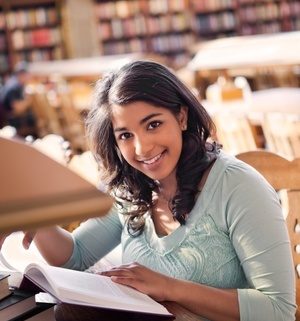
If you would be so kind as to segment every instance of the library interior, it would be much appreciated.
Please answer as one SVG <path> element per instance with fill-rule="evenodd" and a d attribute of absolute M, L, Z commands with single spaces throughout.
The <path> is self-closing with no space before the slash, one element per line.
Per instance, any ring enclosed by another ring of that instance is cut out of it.
<path fill-rule="evenodd" d="M 266 178 L 278 193 L 288 229 L 296 278 L 296 302 L 300 305 L 299 253 L 300 187 L 300 0 L 0 0 L 0 160 L 0 195 L 0 235 L 9 235 L 3 243 L 0 255 L 0 320 L 55 320 L 53 302 L 36 303 L 32 296 L 15 287 L 1 299 L 2 287 L 7 289 L 8 269 L 23 270 L 30 261 L 46 263 L 33 243 L 28 251 L 22 247 L 23 232 L 56 224 L 72 234 L 83 221 L 108 211 L 112 201 L 105 193 L 105 185 L 101 179 L 101 165 L 93 155 L 87 138 L 85 122 L 91 108 L 96 81 L 134 61 L 153 61 L 165 66 L 190 90 L 212 119 L 215 128 L 208 139 L 219 144 L 224 152 L 251 165 Z M 179 320 L 205 320 L 183 306 L 166 302 L 163 306 Z M 121 264 L 120 245 L 93 266 Z M 300 311 L 296 310 L 296 320 L 300 320 Z M 102 198 L 101 204 L 97 204 L 96 197 Z M 42 200 L 34 204 L 30 200 Z"/>

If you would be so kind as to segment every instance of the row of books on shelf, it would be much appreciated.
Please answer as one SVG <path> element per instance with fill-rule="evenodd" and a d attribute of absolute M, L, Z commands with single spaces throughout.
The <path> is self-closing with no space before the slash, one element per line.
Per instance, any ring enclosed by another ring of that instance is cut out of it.
<path fill-rule="evenodd" d="M 163 54 L 167 53 L 187 51 L 185 49 L 190 47 L 194 40 L 193 34 L 188 33 L 186 34 L 174 34 L 157 36 L 144 39 L 135 38 L 135 39 L 124 40 L 111 42 L 103 43 L 102 49 L 104 53 L 108 55 L 113 54 L 120 54 L 132 52 L 154 52 Z"/>
<path fill-rule="evenodd" d="M 167 17 L 161 16 L 157 16 L 145 17 L 140 15 L 133 17 L 129 19 L 123 19 L 115 18 L 110 21 L 104 21 L 98 25 L 100 35 L 102 40 L 108 40 L 112 38 L 132 37 L 137 36 L 145 36 L 148 34 L 156 34 L 170 32 L 181 32 L 191 30 L 191 26 L 190 17 L 188 13 L 184 14 L 184 13 Z"/>
<path fill-rule="evenodd" d="M 242 8 L 239 12 L 241 21 L 251 21 L 255 22 L 256 21 L 277 19 L 286 18 L 293 16 L 296 16 L 300 14 L 300 2 L 294 2 L 289 4 L 285 3 L 281 3 L 278 5 L 275 3 L 266 3 L 258 6 L 248 7 Z"/>
<path fill-rule="evenodd" d="M 193 10 L 197 12 L 204 12 L 202 13 L 220 10 L 228 10 L 235 7 L 235 0 L 216 0 L 204 1 L 192 0 L 191 3 Z"/>
<path fill-rule="evenodd" d="M 135 39 L 123 40 L 115 42 L 111 42 L 103 43 L 102 48 L 103 54 L 105 55 L 122 54 L 134 52 L 146 52 L 148 51 L 147 40 L 144 39 L 134 38 Z"/>
<path fill-rule="evenodd" d="M 264 33 L 268 34 L 281 32 L 283 31 L 296 30 L 300 30 L 300 17 L 297 19 L 291 20 L 285 23 L 276 22 L 270 22 L 262 23 L 254 25 L 243 26 L 241 30 L 241 34 L 245 35 L 260 34 Z"/>
<path fill-rule="evenodd" d="M 4 34 L 0 34 L 0 51 L 2 51 L 2 52 L 6 50 L 7 49 L 7 45 L 6 38 Z"/>
<path fill-rule="evenodd" d="M 24 49 L 30 48 L 36 46 L 52 46 L 60 43 L 60 33 L 59 28 L 56 27 L 52 28 L 43 28 L 32 30 L 15 30 L 12 34 L 12 42 L 14 49 L 18 50 L 19 49 Z"/>
<path fill-rule="evenodd" d="M 59 60 L 63 58 L 63 53 L 61 48 L 59 47 L 56 47 L 52 48 L 45 48 L 35 49 L 28 51 L 14 53 L 14 59 L 16 62 L 21 61 L 30 61 L 28 62 L 40 61 Z"/>
<path fill-rule="evenodd" d="M 114 17 L 122 18 L 126 18 L 134 16 L 140 13 L 151 15 L 167 14 L 171 13 L 182 12 L 186 10 L 187 8 L 185 0 L 163 0 L 165 1 L 157 0 L 135 0 L 129 1 L 121 0 L 123 1 L 97 2 L 95 5 L 96 16 L 101 19 L 110 19 Z"/>
<path fill-rule="evenodd" d="M 164 35 L 156 37 L 151 38 L 150 42 L 151 46 L 155 52 L 160 53 L 166 53 L 175 52 L 186 51 L 186 48 L 189 48 L 192 43 L 193 43 L 194 39 L 193 35 L 189 34 L 174 34 L 170 35 Z"/>
<path fill-rule="evenodd" d="M 185 13 L 180 13 L 168 16 L 169 17 L 159 16 L 152 16 L 147 18 L 147 23 L 148 29 L 150 33 L 169 32 L 169 31 L 178 32 L 182 31 L 191 30 L 191 17 L 189 13 L 187 12 L 183 12 Z"/>
<path fill-rule="evenodd" d="M 262 3 L 270 2 L 274 1 L 274 0 L 238 0 L 238 4 L 241 5 L 254 5 Z M 283 2 L 287 0 L 275 0 L 276 1 L 278 2 L 282 1 Z"/>
<path fill-rule="evenodd" d="M 181 12 L 187 8 L 186 4 L 184 0 L 168 0 L 164 1 L 158 0 L 148 0 L 148 10 L 150 14 L 163 14 L 175 12 Z"/>
<path fill-rule="evenodd" d="M 201 34 L 208 33 L 212 31 L 216 31 L 231 30 L 236 28 L 237 27 L 237 23 L 235 15 L 231 12 L 219 12 L 221 13 L 217 13 L 209 15 L 201 15 L 197 16 L 195 24 L 197 32 Z"/>
<path fill-rule="evenodd" d="M 3 12 L 0 12 L 0 30 L 4 30 L 6 26 L 5 16 Z"/>
<path fill-rule="evenodd" d="M 9 64 L 7 55 L 1 54 L 0 55 L 0 73 L 2 73 L 7 72 Z"/>
<path fill-rule="evenodd" d="M 58 18 L 56 10 L 54 7 L 41 7 L 37 8 L 23 10 L 25 9 L 19 10 L 11 11 L 6 15 L 7 27 L 10 29 L 20 28 L 33 27 L 45 26 L 50 25 L 54 25 L 58 23 Z"/>
<path fill-rule="evenodd" d="M 112 38 L 117 38 L 130 37 L 146 35 L 147 31 L 145 17 L 140 15 L 134 17 L 130 19 L 122 20 L 115 18 L 110 21 L 103 22 L 98 25 L 99 33 L 102 40 L 108 40 Z"/>
<path fill-rule="evenodd" d="M 100 19 L 110 19 L 114 17 L 125 18 L 127 18 L 135 15 L 140 13 L 141 11 L 140 1 L 138 0 L 134 0 L 132 1 L 127 1 L 105 2 L 99 2 L 95 4 L 95 8 L 96 16 Z"/>

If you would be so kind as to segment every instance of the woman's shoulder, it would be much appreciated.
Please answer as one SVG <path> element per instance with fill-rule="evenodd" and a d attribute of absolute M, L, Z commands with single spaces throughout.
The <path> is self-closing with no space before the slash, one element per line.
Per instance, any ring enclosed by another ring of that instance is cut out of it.
<path fill-rule="evenodd" d="M 221 151 L 218 156 L 216 163 L 216 174 L 223 174 L 227 176 L 229 175 L 231 179 L 248 179 L 246 178 L 260 179 L 264 177 L 254 168 L 248 164 L 240 160 L 234 156 L 224 152 L 225 151 Z"/>
<path fill-rule="evenodd" d="M 232 190 L 242 186 L 247 186 L 247 189 L 257 189 L 264 188 L 270 189 L 271 186 L 261 174 L 248 164 L 238 159 L 234 156 L 226 153 L 221 150 L 211 170 L 206 183 L 207 183 L 205 187 L 207 191 L 211 192 L 219 190 L 223 194 L 232 191 Z"/>

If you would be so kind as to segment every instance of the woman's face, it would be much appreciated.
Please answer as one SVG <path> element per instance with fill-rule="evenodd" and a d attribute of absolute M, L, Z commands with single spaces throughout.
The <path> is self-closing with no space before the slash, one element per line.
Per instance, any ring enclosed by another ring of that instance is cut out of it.
<path fill-rule="evenodd" d="M 128 104 L 124 106 L 114 105 L 112 108 L 112 122 L 115 138 L 120 151 L 126 161 L 133 167 L 154 180 L 162 182 L 175 175 L 175 171 L 182 149 L 182 130 L 186 129 L 187 117 L 187 113 L 186 109 L 182 107 L 180 113 L 176 116 L 167 109 L 162 107 L 157 107 L 148 103 L 139 101 Z"/>

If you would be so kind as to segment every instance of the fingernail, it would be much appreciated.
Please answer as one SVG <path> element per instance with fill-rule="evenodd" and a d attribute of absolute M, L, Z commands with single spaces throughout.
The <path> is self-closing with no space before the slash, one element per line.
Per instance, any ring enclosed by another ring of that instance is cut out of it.
<path fill-rule="evenodd" d="M 29 248 L 31 244 L 32 240 L 28 241 L 27 240 L 24 244 L 24 248 L 26 249 L 30 249 Z"/>

